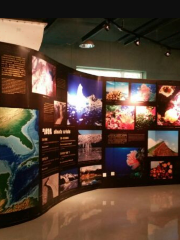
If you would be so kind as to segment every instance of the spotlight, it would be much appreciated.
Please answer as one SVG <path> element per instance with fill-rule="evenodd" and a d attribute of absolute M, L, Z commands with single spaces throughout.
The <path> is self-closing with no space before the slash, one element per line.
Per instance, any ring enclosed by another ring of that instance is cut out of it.
<path fill-rule="evenodd" d="M 140 44 L 140 39 L 136 39 L 134 42 L 136 46 L 139 46 Z"/>
<path fill-rule="evenodd" d="M 110 25 L 108 21 L 107 23 L 105 23 L 104 27 L 106 31 L 109 31 L 110 29 Z"/>
<path fill-rule="evenodd" d="M 167 50 L 165 54 L 166 57 L 169 57 L 171 55 L 171 51 L 169 50 Z"/>

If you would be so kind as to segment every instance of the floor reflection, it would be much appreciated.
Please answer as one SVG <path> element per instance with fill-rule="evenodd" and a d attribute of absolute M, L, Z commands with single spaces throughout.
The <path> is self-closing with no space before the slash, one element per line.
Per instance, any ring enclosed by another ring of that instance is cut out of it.
<path fill-rule="evenodd" d="M 165 186 L 137 187 L 127 188 L 100 189 L 83 193 L 65 200 L 48 211 L 48 212 L 36 219 L 16 226 L 0 229 L 0 236 L 2 240 L 73 240 L 129 240 L 179 240 L 180 220 L 180 185 L 167 185 Z"/>

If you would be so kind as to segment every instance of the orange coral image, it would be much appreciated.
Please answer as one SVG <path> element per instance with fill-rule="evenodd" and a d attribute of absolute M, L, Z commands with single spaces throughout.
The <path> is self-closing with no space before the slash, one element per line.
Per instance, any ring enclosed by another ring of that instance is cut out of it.
<path fill-rule="evenodd" d="M 167 97 L 168 97 L 174 93 L 175 87 L 176 86 L 172 86 L 165 85 L 161 86 L 161 87 L 159 91 L 159 93 Z"/>
<path fill-rule="evenodd" d="M 112 105 L 106 107 L 106 128 L 109 129 L 134 129 L 134 106 L 118 106 Z"/>

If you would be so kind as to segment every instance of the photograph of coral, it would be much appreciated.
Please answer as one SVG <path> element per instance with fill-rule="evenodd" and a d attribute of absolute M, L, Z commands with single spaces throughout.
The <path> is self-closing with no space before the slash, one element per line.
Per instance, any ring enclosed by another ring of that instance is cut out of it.
<path fill-rule="evenodd" d="M 159 161 L 151 161 L 150 178 L 153 179 L 173 179 L 173 167 L 172 163 L 168 161 L 169 162 Z"/>
<path fill-rule="evenodd" d="M 36 207 L 39 202 L 39 110 L 16 108 L 4 108 L 0 107 L 0 213 L 4 214 L 23 210 L 29 208 Z"/>
<path fill-rule="evenodd" d="M 154 126 L 156 122 L 156 107 L 152 106 L 136 106 L 136 128 L 138 129 L 142 129 L 149 128 Z"/>
<path fill-rule="evenodd" d="M 57 125 L 62 125 L 66 124 L 66 117 L 65 119 L 66 111 L 66 103 L 64 102 L 54 101 L 54 124 Z"/>
<path fill-rule="evenodd" d="M 128 99 L 129 95 L 129 83 L 127 82 L 121 82 L 111 81 L 107 81 L 106 84 L 106 100 L 114 101 L 117 100 L 124 101 Z"/>
<path fill-rule="evenodd" d="M 98 161 L 102 159 L 102 131 L 100 130 L 79 130 L 78 133 L 78 162 L 82 162 L 89 161 L 97 160 Z"/>
<path fill-rule="evenodd" d="M 114 129 L 112 130 L 120 129 L 133 130 L 134 128 L 134 112 L 135 108 L 134 106 L 118 105 L 106 105 L 106 116 L 105 123 L 106 129 Z"/>
<path fill-rule="evenodd" d="M 171 131 L 163 131 L 159 130 L 155 131 L 152 130 L 148 131 L 148 155 L 149 157 L 160 156 L 178 156 L 178 131 L 175 130 Z"/>
<path fill-rule="evenodd" d="M 157 125 L 162 126 L 180 126 L 180 86 L 160 85 L 158 87 L 158 100 L 157 119 Z"/>
<path fill-rule="evenodd" d="M 99 184 L 101 183 L 102 173 L 102 165 L 90 165 L 92 166 L 88 166 L 82 167 L 80 169 L 80 182 L 81 186 L 85 186 Z"/>
<path fill-rule="evenodd" d="M 51 203 L 52 200 L 59 195 L 59 173 L 55 173 L 57 174 L 54 174 L 43 179 L 42 182 L 42 205 L 44 205 L 48 203 Z"/>
<path fill-rule="evenodd" d="M 144 171 L 144 158 L 145 160 L 144 148 L 130 147 L 120 148 L 122 147 L 118 147 L 116 148 L 106 148 L 105 151 L 105 167 L 106 171 L 111 172 L 115 172 L 115 175 L 126 179 L 133 178 L 139 178 L 143 177 Z"/>
<path fill-rule="evenodd" d="M 39 58 L 35 56 L 32 56 L 32 92 L 49 96 L 55 96 L 56 72 L 56 67 L 42 59 Z"/>
<path fill-rule="evenodd" d="M 102 126 L 102 81 L 94 79 L 91 79 L 75 75 L 68 74 L 68 95 L 67 102 L 68 100 L 67 113 L 67 125 L 92 126 Z"/>
<path fill-rule="evenodd" d="M 156 84 L 140 83 L 131 83 L 131 93 L 130 98 L 131 102 L 155 102 L 156 100 Z"/>
<path fill-rule="evenodd" d="M 78 169 L 76 168 L 72 168 L 74 169 L 69 169 L 61 172 L 60 175 L 60 193 L 63 193 L 67 191 L 78 187 Z"/>

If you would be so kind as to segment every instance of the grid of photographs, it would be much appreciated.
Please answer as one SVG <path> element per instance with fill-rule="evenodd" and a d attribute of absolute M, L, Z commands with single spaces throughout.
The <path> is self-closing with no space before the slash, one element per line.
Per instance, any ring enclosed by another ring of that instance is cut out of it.
<path fill-rule="evenodd" d="M 107 172 L 107 177 L 111 177 L 111 173 L 127 183 L 136 184 L 135 178 L 143 182 L 144 178 L 154 180 L 173 180 L 178 171 L 179 150 L 180 106 L 180 84 L 175 82 L 168 84 L 156 81 L 146 80 L 111 78 L 104 78 L 72 71 L 49 58 L 33 52 L 27 60 L 32 69 L 27 71 L 30 82 L 22 86 L 20 93 L 20 82 L 17 89 L 11 85 L 8 79 L 8 85 L 13 89 L 6 91 L 4 85 L 6 80 L 3 80 L 0 90 L 0 199 L 0 214 L 9 213 L 37 207 L 40 199 L 44 209 L 67 191 L 75 192 L 82 187 L 100 185 L 103 181 L 102 172 Z M 23 98 L 18 95 L 17 108 L 12 100 L 16 98 L 16 94 L 23 94 Z M 24 99 L 27 91 L 27 100 L 19 102 L 19 98 Z M 25 75 L 23 85 L 26 80 Z"/>

